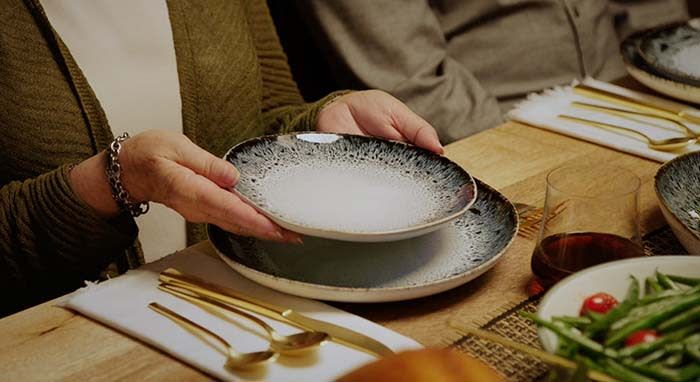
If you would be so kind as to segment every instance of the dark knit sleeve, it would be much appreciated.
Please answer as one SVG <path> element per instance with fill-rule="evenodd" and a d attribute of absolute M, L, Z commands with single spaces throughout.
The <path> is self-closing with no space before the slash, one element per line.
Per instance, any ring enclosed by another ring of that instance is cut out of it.
<path fill-rule="evenodd" d="M 313 103 L 305 103 L 292 76 L 286 57 L 278 37 L 268 8 L 264 1 L 251 1 L 250 22 L 263 83 L 263 109 L 262 120 L 266 133 L 274 133 L 296 131 L 307 131 L 314 130 L 318 114 L 325 105 L 337 96 L 349 92 L 345 91 L 334 92 Z"/>
<path fill-rule="evenodd" d="M 80 286 L 82 280 L 95 280 L 108 263 L 112 262 L 134 243 L 138 230 L 132 218 L 121 218 L 119 223 L 105 221 L 72 192 L 68 177 L 68 165 L 28 180 L 11 182 L 0 188 L 0 288 L 5 291 L 0 308 L 0 316 L 10 313 L 68 292 Z"/>

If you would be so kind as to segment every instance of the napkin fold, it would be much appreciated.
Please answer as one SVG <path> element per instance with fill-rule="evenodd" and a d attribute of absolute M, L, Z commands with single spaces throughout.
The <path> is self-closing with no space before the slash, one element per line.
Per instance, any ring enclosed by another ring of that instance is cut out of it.
<path fill-rule="evenodd" d="M 651 118 L 640 118 L 636 121 L 595 111 L 581 109 L 571 106 L 571 102 L 576 101 L 622 109 L 627 108 L 574 93 L 573 88 L 578 82 L 574 81 L 571 86 L 556 87 L 539 93 L 531 94 L 523 101 L 518 104 L 507 115 L 509 119 L 532 125 L 562 134 L 656 161 L 665 162 L 685 153 L 700 150 L 700 145 L 696 143 L 674 152 L 668 152 L 651 149 L 645 142 L 618 132 L 611 131 L 559 118 L 558 115 L 563 114 L 634 129 L 645 134 L 654 139 L 662 139 L 681 136 L 686 132 L 669 122 Z M 582 83 L 595 87 L 608 90 L 622 94 L 634 94 L 634 91 L 587 77 Z M 695 131 L 700 132 L 700 125 L 688 123 L 685 124 Z M 663 103 L 672 104 L 676 102 L 664 99 Z"/>
<path fill-rule="evenodd" d="M 302 358 L 285 356 L 256 370 L 245 372 L 232 371 L 224 367 L 225 357 L 221 352 L 207 344 L 172 321 L 146 307 L 151 302 L 157 302 L 217 333 L 229 342 L 237 351 L 244 352 L 266 350 L 268 346 L 267 338 L 263 329 L 242 318 L 234 325 L 208 313 L 191 304 L 157 289 L 159 272 L 167 268 L 172 267 L 186 273 L 265 301 L 289 308 L 314 318 L 330 322 L 365 334 L 381 342 L 396 351 L 420 348 L 420 344 L 415 341 L 369 321 L 320 302 L 279 293 L 245 279 L 221 261 L 205 254 L 201 245 L 184 252 L 179 252 L 108 281 L 90 285 L 75 292 L 62 302 L 63 306 L 72 309 L 153 346 L 220 380 L 235 381 L 259 380 L 278 381 L 330 381 L 374 359 L 371 355 L 328 341 L 314 354 Z M 283 334 L 298 332 L 297 328 L 263 317 L 259 317 Z"/>

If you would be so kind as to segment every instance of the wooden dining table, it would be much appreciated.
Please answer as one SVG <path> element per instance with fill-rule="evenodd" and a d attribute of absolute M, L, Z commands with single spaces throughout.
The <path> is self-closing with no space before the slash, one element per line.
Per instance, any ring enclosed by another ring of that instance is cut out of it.
<path fill-rule="evenodd" d="M 82 380 L 210 380 L 208 376 L 168 355 L 130 337 L 72 311 L 56 306 L 56 299 L 0 319 L 0 380 L 21 381 L 49 379 Z M 654 174 L 661 164 L 520 123 L 507 122 L 501 125 L 453 143 L 446 147 L 446 155 L 478 178 L 500 191 L 512 201 L 542 206 L 545 194 L 545 176 L 554 168 L 568 164 L 614 164 L 631 170 L 641 178 L 640 215 L 642 232 L 648 232 L 665 224 L 653 188 Z M 518 236 L 497 264 L 488 272 L 477 279 L 457 288 L 440 294 L 411 301 L 376 304 L 334 304 L 340 308 L 359 315 L 416 340 L 425 346 L 445 346 L 451 337 L 447 321 L 456 317 L 462 320 L 478 319 L 498 308 L 527 298 L 531 279 L 530 260 L 535 241 Z M 183 250 L 216 255 L 209 243 L 203 242 Z"/>

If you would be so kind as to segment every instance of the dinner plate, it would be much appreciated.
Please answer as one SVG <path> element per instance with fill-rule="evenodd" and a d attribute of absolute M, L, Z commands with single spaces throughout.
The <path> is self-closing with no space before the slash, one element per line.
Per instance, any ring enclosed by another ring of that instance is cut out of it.
<path fill-rule="evenodd" d="M 477 201 L 458 219 L 439 230 L 420 237 L 393 242 L 371 243 L 356 243 L 309 237 L 304 238 L 304 244 L 297 246 L 261 241 L 228 233 L 215 226 L 208 226 L 209 238 L 219 255 L 226 263 L 245 277 L 270 288 L 286 293 L 314 299 L 349 302 L 381 302 L 411 299 L 434 294 L 459 286 L 481 275 L 496 264 L 516 236 L 518 225 L 517 214 L 514 207 L 503 195 L 479 181 Z"/>
<path fill-rule="evenodd" d="M 655 189 L 663 215 L 677 238 L 690 254 L 700 256 L 700 199 L 697 195 L 700 191 L 700 152 L 694 152 L 676 158 L 664 164 L 657 172 L 655 178 Z"/>
<path fill-rule="evenodd" d="M 640 56 L 651 66 L 670 79 L 698 87 L 700 83 L 700 19 L 694 19 L 687 22 L 679 23 L 651 30 L 643 35 L 638 46 Z"/>
<path fill-rule="evenodd" d="M 692 277 L 700 277 L 700 257 L 682 256 L 651 256 L 615 261 L 602 264 L 578 272 L 560 281 L 546 293 L 538 307 L 537 316 L 549 320 L 554 316 L 578 316 L 583 300 L 594 293 L 603 292 L 610 294 L 620 301 L 624 299 L 629 283 L 629 275 L 633 275 L 643 283 L 646 277 L 654 275 L 657 270 L 664 273 Z M 557 348 L 557 338 L 555 334 L 546 329 L 540 328 L 538 333 L 541 344 L 546 351 L 554 353 Z"/>
<path fill-rule="evenodd" d="M 447 158 L 409 144 L 377 138 L 355 135 L 307 132 L 254 138 L 232 148 L 224 157 L 242 173 L 235 192 L 281 226 L 305 235 L 340 240 L 366 242 L 394 241 L 422 235 L 438 229 L 456 219 L 470 207 L 476 198 L 476 185 L 472 177 L 462 168 Z"/>
<path fill-rule="evenodd" d="M 647 32 L 638 32 L 627 37 L 621 44 L 621 53 L 627 70 L 630 75 L 638 81 L 648 87 L 661 93 L 677 99 L 700 104 L 700 88 L 692 85 L 672 80 L 659 71 L 644 60 L 639 53 L 639 45 L 643 36 Z"/>

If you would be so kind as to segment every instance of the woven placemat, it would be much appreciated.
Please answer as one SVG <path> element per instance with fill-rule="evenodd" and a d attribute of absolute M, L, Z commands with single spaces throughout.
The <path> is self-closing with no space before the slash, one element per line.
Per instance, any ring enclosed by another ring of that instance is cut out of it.
<path fill-rule="evenodd" d="M 530 382 L 542 380 L 548 371 L 548 366 L 537 359 L 502 346 L 471 335 L 466 335 L 452 342 L 448 346 L 469 354 L 489 364 L 506 377 L 508 381 L 523 382 Z M 467 323 L 485 330 L 491 331 L 506 338 L 535 347 L 540 348 L 535 325 L 518 315 L 519 311 L 535 312 L 542 295 L 538 294 L 527 299 L 517 304 L 505 306 L 486 316 L 483 321 Z M 670 255 L 687 253 L 679 243 L 668 226 L 666 226 L 649 233 L 643 237 L 644 250 L 647 255 Z"/>

